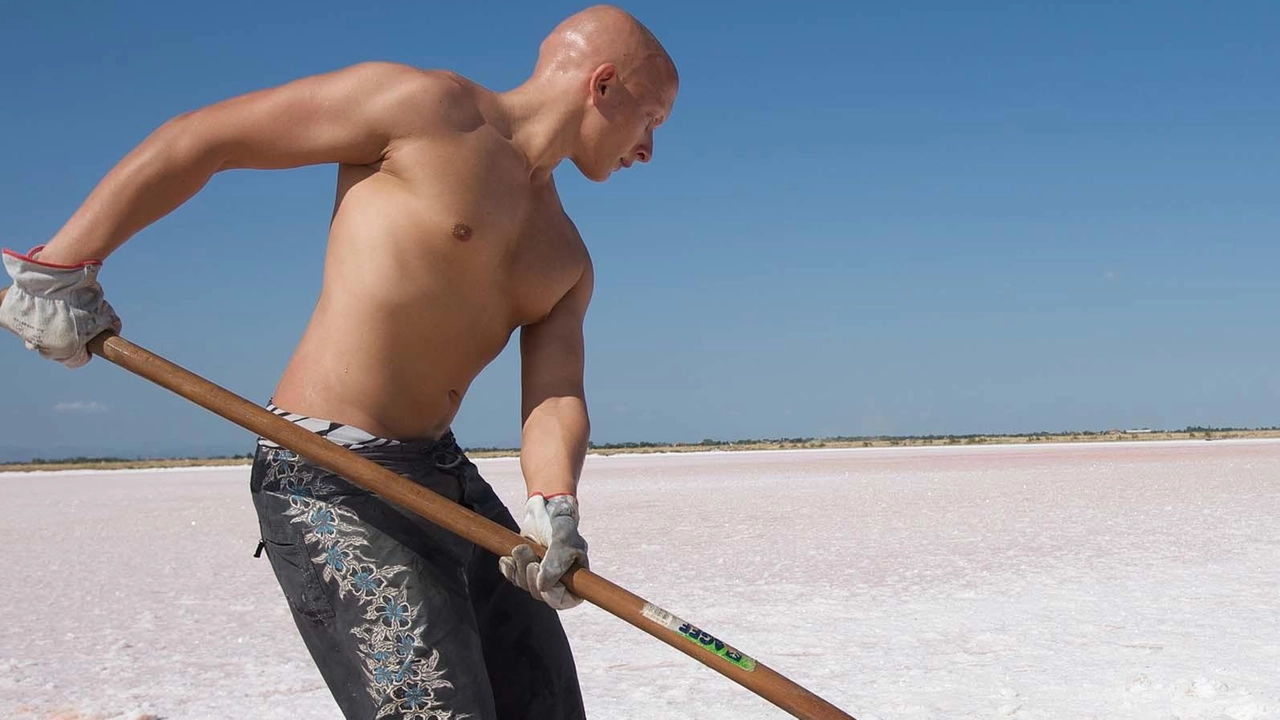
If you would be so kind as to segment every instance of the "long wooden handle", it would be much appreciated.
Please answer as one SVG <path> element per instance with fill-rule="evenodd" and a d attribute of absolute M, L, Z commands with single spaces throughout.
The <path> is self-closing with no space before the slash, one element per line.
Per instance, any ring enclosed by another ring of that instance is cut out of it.
<path fill-rule="evenodd" d="M 397 504 L 499 556 L 510 555 L 515 546 L 528 543 L 540 557 L 544 549 L 500 525 L 292 423 L 243 398 L 107 330 L 87 345 L 92 353 L 177 394 L 262 437 L 272 441 L 392 503 Z M 806 689 L 708 633 L 576 564 L 564 577 L 564 583 L 571 592 L 705 664 L 801 720 L 854 720 L 851 716 Z M 0 289 L 1 302 L 7 289 Z"/>

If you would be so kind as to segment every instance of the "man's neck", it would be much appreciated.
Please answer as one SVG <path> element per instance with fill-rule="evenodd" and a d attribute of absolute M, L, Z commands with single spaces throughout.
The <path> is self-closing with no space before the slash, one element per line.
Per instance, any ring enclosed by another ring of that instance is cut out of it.
<path fill-rule="evenodd" d="M 564 100 L 571 96 L 565 92 L 565 80 L 540 78 L 536 77 L 518 87 L 497 96 L 509 123 L 509 130 L 512 142 L 526 157 L 531 180 L 541 182 L 549 180 L 554 170 L 572 151 L 572 144 L 581 121 L 581 110 Z"/>

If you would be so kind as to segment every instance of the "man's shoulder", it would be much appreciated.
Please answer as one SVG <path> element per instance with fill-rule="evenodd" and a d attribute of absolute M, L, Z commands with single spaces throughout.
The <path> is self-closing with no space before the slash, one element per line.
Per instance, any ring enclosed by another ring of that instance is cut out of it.
<path fill-rule="evenodd" d="M 365 81 L 383 83 L 420 90 L 446 92 L 453 90 L 468 90 L 476 84 L 455 72 L 449 70 L 436 68 L 423 68 L 398 62 L 371 60 L 352 64 L 343 69 L 343 72 L 359 74 Z"/>
<path fill-rule="evenodd" d="M 480 106 L 484 89 L 456 72 L 442 69 L 426 69 L 396 62 L 382 61 L 367 61 L 350 66 L 347 71 L 358 76 L 360 81 L 376 88 L 376 93 L 386 103 L 385 111 L 400 116 L 417 129 L 437 131 L 450 129 L 463 130 L 473 127 L 480 117 Z"/>

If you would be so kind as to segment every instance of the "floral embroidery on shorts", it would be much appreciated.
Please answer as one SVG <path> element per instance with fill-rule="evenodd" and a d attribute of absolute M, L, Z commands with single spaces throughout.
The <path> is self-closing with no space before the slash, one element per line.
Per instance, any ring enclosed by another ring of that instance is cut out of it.
<path fill-rule="evenodd" d="M 394 715 L 405 720 L 463 720 L 467 717 L 446 709 L 436 695 L 437 690 L 453 688 L 445 678 L 438 650 L 426 648 L 418 641 L 425 623 L 420 606 L 410 605 L 398 580 L 411 571 L 403 565 L 382 565 L 365 554 L 368 547 L 365 531 L 351 510 L 316 499 L 316 493 L 326 490 L 295 453 L 282 449 L 271 449 L 269 477 L 279 480 L 281 493 L 288 496 L 291 521 L 304 526 L 306 543 L 323 551 L 312 559 L 320 568 L 323 581 L 337 585 L 340 598 L 353 597 L 364 610 L 364 622 L 350 631 L 359 638 L 367 689 L 379 707 L 377 719 Z"/>

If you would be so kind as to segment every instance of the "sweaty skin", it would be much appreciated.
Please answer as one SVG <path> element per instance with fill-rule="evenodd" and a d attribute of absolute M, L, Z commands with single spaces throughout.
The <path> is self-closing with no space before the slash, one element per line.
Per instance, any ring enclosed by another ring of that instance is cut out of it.
<path fill-rule="evenodd" d="M 319 301 L 272 398 L 282 409 L 357 426 L 377 435 L 397 439 L 436 439 L 449 428 L 472 381 L 520 328 L 522 368 L 522 467 L 530 493 L 575 493 L 590 430 L 583 388 L 583 321 L 593 290 L 593 268 L 583 240 L 562 207 L 551 173 L 566 158 L 588 178 L 602 182 L 618 169 L 653 157 L 653 129 L 669 116 L 679 84 L 674 64 L 655 38 L 633 16 L 610 6 L 596 6 L 564 20 L 544 41 L 532 76 L 521 86 L 500 94 L 447 71 L 426 71 L 390 63 L 365 63 L 227 100 L 170 120 L 114 167 L 40 255 L 42 262 L 67 263 L 104 258 L 137 232 L 190 199 L 216 172 L 234 168 L 275 169 L 322 163 L 338 164 L 337 189 Z"/>

